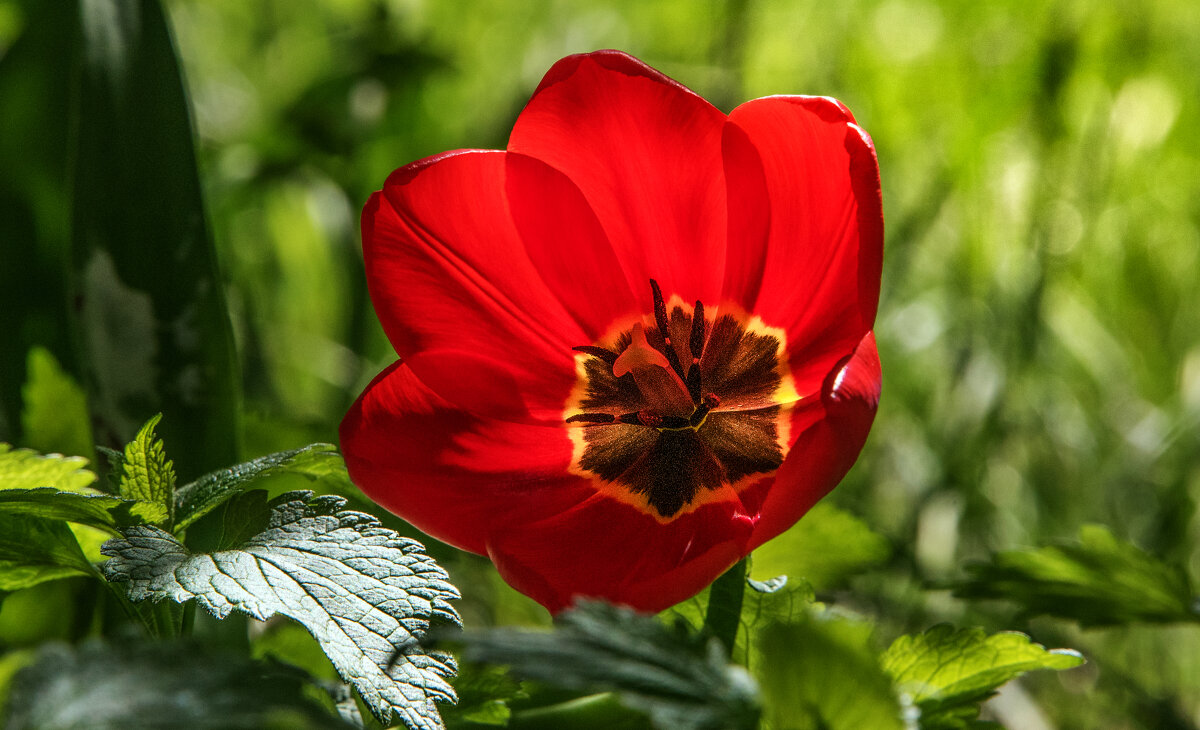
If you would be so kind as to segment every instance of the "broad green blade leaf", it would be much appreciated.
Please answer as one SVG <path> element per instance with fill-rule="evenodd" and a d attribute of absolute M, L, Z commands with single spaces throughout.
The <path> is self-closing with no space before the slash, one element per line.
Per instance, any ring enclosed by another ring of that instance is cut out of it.
<path fill-rule="evenodd" d="M 657 619 L 603 603 L 583 602 L 559 615 L 554 632 L 502 629 L 467 634 L 464 638 L 466 660 L 507 665 L 515 675 L 566 688 L 589 691 L 616 691 L 624 705 L 647 713 L 656 727 L 689 730 L 756 728 L 759 714 L 756 686 L 744 669 L 727 663 L 718 642 L 706 638 L 679 622 L 669 627 Z"/>
<path fill-rule="evenodd" d="M 168 414 L 161 433 L 168 443 L 179 445 L 175 466 L 186 479 L 237 459 L 238 396 L 232 335 L 197 175 L 188 105 L 167 23 L 158 0 L 78 0 L 79 50 L 75 111 L 78 119 L 74 158 L 72 301 L 78 306 L 80 359 L 100 443 L 129 442 L 146 418 L 157 411 Z"/>
<path fill-rule="evenodd" d="M 176 529 L 185 528 L 235 494 L 247 488 L 260 478 L 279 473 L 300 474 L 314 479 L 327 477 L 347 480 L 344 462 L 333 444 L 317 443 L 298 449 L 275 453 L 207 474 L 177 490 L 175 496 Z"/>
<path fill-rule="evenodd" d="M 73 73 L 77 70 L 79 42 L 74 2 L 27 2 L 17 11 L 24 23 L 22 34 L 0 56 L 0 186 L 0 274 L 0 441 L 35 443 L 16 431 L 22 422 L 22 385 L 28 382 L 27 355 L 32 347 L 41 346 L 54 353 L 68 371 L 79 373 L 74 357 L 67 280 L 70 263 L 70 187 L 68 182 L 69 130 L 72 124 L 71 91 Z M 49 449 L 81 454 L 59 447 Z"/>
<path fill-rule="evenodd" d="M 77 575 L 95 575 L 94 570 L 83 554 L 72 532 L 64 521 L 0 512 L 0 591 L 11 591 L 29 587 L 45 581 Z"/>
<path fill-rule="evenodd" d="M 94 643 L 77 648 L 51 644 L 40 651 L 35 662 L 16 673 L 1 725 L 8 730 L 58 730 L 64 728 L 87 728 L 91 730 L 120 730 L 143 727 L 182 728 L 288 728 L 320 730 L 327 728 L 353 728 L 309 696 L 311 680 L 297 669 L 217 654 L 191 644 L 138 644 L 106 645 Z"/>
<path fill-rule="evenodd" d="M 870 644 L 871 625 L 828 611 L 814 610 L 788 624 L 772 624 L 756 636 L 756 650 L 762 658 L 753 672 L 762 687 L 766 717 L 773 727 L 800 730 L 900 730 L 903 726 L 900 707 L 888 676 L 884 673 Z"/>
<path fill-rule="evenodd" d="M 170 534 L 148 525 L 128 529 L 123 539 L 110 540 L 103 551 L 112 558 L 101 566 L 107 579 L 126 583 L 132 600 L 171 598 L 179 602 L 195 599 L 219 619 L 236 609 L 263 621 L 278 613 L 298 621 L 312 633 L 342 677 L 352 684 L 381 720 L 387 722 L 393 714 L 414 730 L 442 728 L 435 702 L 455 702 L 455 694 L 447 679 L 455 672 L 454 660 L 444 655 L 426 654 L 419 643 L 432 621 L 461 623 L 449 601 L 459 596 L 444 570 L 426 555 L 421 544 L 382 527 L 373 516 L 344 510 L 345 500 L 334 496 L 314 497 L 311 492 L 291 492 L 273 500 L 269 528 L 235 549 L 206 554 L 192 554 Z"/>
<path fill-rule="evenodd" d="M 1114 625 L 1138 621 L 1161 622 L 1199 621 L 1200 617 L 1195 593 L 1187 574 L 1181 567 L 1169 564 L 1129 543 L 1117 540 L 1106 527 L 1089 524 L 1081 529 L 1079 542 L 1047 546 L 1038 549 L 1002 552 L 993 555 L 991 562 L 968 565 L 969 578 L 956 587 L 955 595 L 966 598 L 985 598 L 1015 601 L 1030 615 L 1046 614 L 1075 620 L 1084 626 Z"/>
<path fill-rule="evenodd" d="M 751 564 L 751 577 L 762 580 L 781 575 L 808 580 L 817 590 L 836 588 L 843 584 L 847 578 L 881 564 L 889 557 L 890 547 L 886 539 L 873 531 L 862 521 L 850 513 L 821 501 L 815 506 L 793 527 L 755 550 Z"/>
<path fill-rule="evenodd" d="M 881 666 L 892 678 L 898 691 L 906 695 L 921 712 L 920 724 L 923 730 L 967 728 L 978 713 L 980 704 L 1005 683 L 1029 671 L 1041 669 L 1069 669 L 1084 663 L 1083 657 L 1073 650 L 1061 649 L 1047 650 L 1022 633 L 1004 632 L 989 636 L 980 628 L 956 628 L 945 624 L 936 626 L 921 634 L 900 636 L 881 657 Z"/>
<path fill-rule="evenodd" d="M 162 506 L 168 518 L 164 523 L 169 525 L 174 505 L 175 475 L 172 462 L 166 458 L 163 442 L 155 436 L 154 430 L 161 417 L 160 413 L 151 418 L 139 431 L 134 440 L 125 446 L 118 485 L 119 496 L 132 500 L 139 500 Z"/>
<path fill-rule="evenodd" d="M 166 510 L 160 505 L 145 501 L 127 500 L 108 495 L 65 492 L 52 488 L 32 489 L 0 489 L 0 514 L 18 514 L 31 515 L 52 520 L 62 520 L 113 531 L 117 529 L 136 525 L 162 522 L 167 518 Z"/>
<path fill-rule="evenodd" d="M 12 449 L 9 444 L 0 443 L 0 489 L 30 489 L 40 487 L 52 487 L 65 491 L 83 491 L 96 480 L 95 474 L 85 469 L 88 462 L 84 457 L 66 457 L 59 455 L 42 455 L 26 449 Z"/>
<path fill-rule="evenodd" d="M 80 455 L 92 453 L 93 445 L 88 408 L 84 391 L 72 377 L 63 371 L 54 355 L 46 348 L 38 346 L 30 349 L 27 359 L 26 381 L 22 391 L 23 409 L 21 415 L 23 443 L 38 451 Z"/>

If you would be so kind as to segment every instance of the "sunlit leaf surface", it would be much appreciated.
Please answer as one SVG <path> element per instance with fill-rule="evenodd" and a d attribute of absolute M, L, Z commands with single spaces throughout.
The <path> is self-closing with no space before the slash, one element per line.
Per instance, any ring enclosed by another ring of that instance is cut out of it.
<path fill-rule="evenodd" d="M 346 500 L 333 496 L 314 497 L 311 492 L 292 492 L 273 500 L 268 528 L 235 549 L 194 555 L 168 533 L 153 527 L 134 527 L 104 547 L 111 559 L 102 566 L 108 580 L 127 583 L 132 600 L 195 600 L 219 619 L 236 609 L 261 620 L 280 614 L 296 620 L 311 632 L 343 678 L 352 684 L 380 719 L 396 717 L 415 730 L 430 730 L 443 727 L 435 702 L 454 702 L 455 694 L 447 680 L 456 670 L 452 658 L 426 652 L 419 643 L 432 621 L 458 624 L 459 618 L 449 601 L 459 597 L 444 571 L 425 554 L 421 544 L 381 527 L 374 517 L 343 509 Z"/>
<path fill-rule="evenodd" d="M 120 473 L 117 484 L 118 492 L 125 499 L 145 501 L 161 507 L 169 519 L 174 507 L 175 475 L 172 461 L 167 459 L 163 442 L 155 436 L 155 429 L 162 416 L 157 414 L 144 424 L 132 441 L 126 445 L 120 465 Z"/>
<path fill-rule="evenodd" d="M 8 444 L 0 443 L 0 489 L 28 489 L 40 487 L 53 487 L 66 491 L 82 491 L 96 480 L 95 474 L 85 468 L 88 462 L 86 458 L 55 455 L 42 455 L 27 449 L 14 449 Z"/>
<path fill-rule="evenodd" d="M 882 667 L 892 678 L 898 691 L 904 694 L 920 711 L 920 725 L 923 730 L 950 730 L 969 727 L 979 711 L 979 704 L 1005 683 L 1027 672 L 1042 669 L 1064 670 L 1078 666 L 1085 661 L 1077 651 L 1060 649 L 1047 650 L 1022 633 L 1006 632 L 990 635 L 981 629 L 957 629 L 948 625 L 938 625 L 921 634 L 903 636 L 897 639 L 881 658 Z"/>

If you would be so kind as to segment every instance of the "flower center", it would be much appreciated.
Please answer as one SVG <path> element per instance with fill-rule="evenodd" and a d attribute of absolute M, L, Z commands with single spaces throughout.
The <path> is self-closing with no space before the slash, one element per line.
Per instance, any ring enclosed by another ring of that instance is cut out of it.
<path fill-rule="evenodd" d="M 735 489 L 774 473 L 787 453 L 789 405 L 798 399 L 787 370 L 782 333 L 739 313 L 721 313 L 710 321 L 701 302 L 689 308 L 674 300 L 669 310 L 658 284 L 651 279 L 655 325 L 647 326 L 640 321 L 619 329 L 609 344 L 576 346 L 578 379 L 564 414 L 574 445 L 572 471 L 591 478 L 599 490 L 638 506 L 665 521 L 727 494 L 726 486 Z"/>

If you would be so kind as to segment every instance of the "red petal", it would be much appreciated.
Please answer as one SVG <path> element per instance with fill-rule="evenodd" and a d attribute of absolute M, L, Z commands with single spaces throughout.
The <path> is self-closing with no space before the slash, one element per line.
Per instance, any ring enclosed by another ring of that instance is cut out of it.
<path fill-rule="evenodd" d="M 633 291 L 642 293 L 650 277 L 658 280 L 665 292 L 679 294 L 687 301 L 719 301 L 726 234 L 726 195 L 720 155 L 724 115 L 699 96 L 626 54 L 610 50 L 564 58 L 552 67 L 517 120 L 507 149 L 537 158 L 565 174 L 577 185 L 600 221 Z"/>
<path fill-rule="evenodd" d="M 465 151 L 430 158 L 397 170 L 364 208 L 362 222 L 364 256 L 369 288 L 378 316 L 395 349 L 426 385 L 461 407 L 504 419 L 561 422 L 563 406 L 575 377 L 571 346 L 590 341 L 539 276 L 512 222 L 505 197 L 505 152 Z"/>
<path fill-rule="evenodd" d="M 370 498 L 432 536 L 457 547 L 483 554 L 488 533 L 564 513 L 596 492 L 583 480 L 567 473 L 572 447 L 563 428 L 497 421 L 479 417 L 455 406 L 423 385 L 405 363 L 397 362 L 375 378 L 347 413 L 340 427 L 340 442 L 351 478 Z"/>
<path fill-rule="evenodd" d="M 871 141 L 840 102 L 822 97 L 769 97 L 742 104 L 731 113 L 729 120 L 747 133 L 763 165 L 770 204 L 770 235 L 765 257 L 755 240 L 737 246 L 731 233 L 727 269 L 747 273 L 726 279 L 726 296 L 760 317 L 768 324 L 786 329 L 792 367 L 800 393 L 814 393 L 833 363 L 847 354 L 873 325 L 878 300 L 882 254 L 882 213 L 877 162 Z M 752 233 L 761 225 L 762 212 L 748 204 L 731 208 L 732 213 L 750 216 L 744 227 Z M 726 144 L 726 165 L 745 155 L 745 151 Z M 738 221 L 730 221 L 731 232 L 738 227 Z"/>
<path fill-rule="evenodd" d="M 537 159 L 510 152 L 507 156 L 506 190 L 514 222 L 534 265 L 549 289 L 564 305 L 579 323 L 587 336 L 573 345 L 589 344 L 600 340 L 618 320 L 640 312 L 646 281 L 636 289 L 643 294 L 637 299 L 631 292 L 621 266 L 600 223 L 577 186 L 565 175 Z"/>
<path fill-rule="evenodd" d="M 758 521 L 748 546 L 751 550 L 787 529 L 839 483 L 854 463 L 864 444 L 874 418 L 881 392 L 881 371 L 873 333 L 868 332 L 853 351 L 828 372 L 821 393 L 821 407 L 799 408 L 792 420 L 793 433 L 798 435 L 772 485 L 759 484 L 742 495 L 748 506 L 761 502 Z M 825 417 L 818 419 L 812 417 L 823 410 Z"/>
<path fill-rule="evenodd" d="M 576 597 L 599 597 L 644 611 L 660 611 L 696 594 L 746 553 L 746 542 L 753 528 L 753 519 L 741 511 L 739 502 L 713 503 L 663 525 L 646 513 L 599 495 L 571 511 L 534 524 L 523 524 L 493 535 L 488 542 L 488 553 L 507 582 L 555 612 L 571 604 Z"/>

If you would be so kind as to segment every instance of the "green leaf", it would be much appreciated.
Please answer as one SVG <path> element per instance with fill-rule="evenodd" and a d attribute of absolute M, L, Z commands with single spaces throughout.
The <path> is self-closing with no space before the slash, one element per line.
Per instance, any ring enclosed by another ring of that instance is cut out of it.
<path fill-rule="evenodd" d="M 957 628 L 944 624 L 936 626 L 921 634 L 900 636 L 881 657 L 881 665 L 891 677 L 898 691 L 905 695 L 921 712 L 920 725 L 923 730 L 955 730 L 968 727 L 978 714 L 980 703 L 992 695 L 1003 684 L 1029 671 L 1041 669 L 1063 670 L 1081 665 L 1085 661 L 1079 653 L 1065 649 L 1047 650 L 1022 633 L 1004 632 L 989 636 L 980 628 Z"/>
<path fill-rule="evenodd" d="M 45 581 L 78 575 L 95 576 L 94 570 L 82 552 L 75 537 L 64 521 L 0 512 L 0 591 L 13 591 L 29 587 Z"/>
<path fill-rule="evenodd" d="M 1082 527 L 1078 542 L 1046 546 L 1038 549 L 1001 552 L 993 555 L 991 562 L 968 565 L 969 578 L 956 586 L 955 595 L 964 598 L 1004 599 L 1017 602 L 1026 614 L 1055 616 L 1074 620 L 1085 626 L 1117 625 L 1137 621 L 1160 622 L 1198 621 L 1200 616 L 1193 587 L 1187 574 L 1180 566 L 1169 564 L 1130 543 L 1118 540 L 1104 526 L 1089 525 Z"/>
<path fill-rule="evenodd" d="M 52 488 L 32 489 L 0 489 L 0 514 L 25 514 L 53 520 L 62 520 L 113 531 L 120 528 L 165 521 L 167 512 L 161 505 L 144 501 L 122 499 L 108 495 L 65 492 Z"/>
<path fill-rule="evenodd" d="M 512 713 L 508 702 L 529 698 L 519 681 L 512 677 L 506 668 L 467 662 L 459 666 L 459 672 L 453 683 L 459 699 L 457 704 L 444 710 L 443 715 L 448 727 L 472 727 L 477 725 L 494 726 L 507 726 Z"/>
<path fill-rule="evenodd" d="M 815 600 L 812 586 L 802 578 L 790 579 L 786 576 L 777 576 L 765 581 L 758 581 L 747 577 L 741 608 L 738 631 L 731 657 L 736 663 L 751 669 L 761 658 L 756 652 L 753 639 L 763 627 L 776 623 L 789 623 L 798 617 L 804 618 Z M 710 592 L 706 589 L 700 594 L 665 611 L 660 615 L 668 620 L 678 618 L 684 620 L 693 628 L 700 629 L 704 624 Z"/>
<path fill-rule="evenodd" d="M 174 507 L 175 475 L 172 462 L 167 459 L 162 441 L 155 437 L 154 430 L 161 417 L 159 413 L 146 422 L 131 442 L 125 446 L 117 492 L 126 499 L 140 500 L 163 506 L 167 516 L 164 524 L 170 525 Z"/>
<path fill-rule="evenodd" d="M 56 452 L 68 454 L 90 454 L 93 449 L 89 414 L 85 393 L 75 380 L 62 370 L 58 361 L 48 349 L 39 346 L 29 349 L 26 367 L 26 382 L 22 389 L 23 408 L 21 418 L 23 435 L 22 442 L 34 449 L 44 452 Z"/>
<path fill-rule="evenodd" d="M 54 454 L 45 456 L 26 449 L 12 449 L 9 444 L 0 443 L 0 489 L 28 489 L 40 487 L 52 487 L 65 491 L 83 491 L 96 480 L 95 474 L 85 469 L 88 462 L 84 457 L 66 457 Z"/>
<path fill-rule="evenodd" d="M 73 239 L 70 301 L 75 307 L 78 358 L 93 410 L 96 436 L 102 443 L 127 443 L 150 413 L 167 413 L 161 434 L 168 443 L 180 445 L 175 466 L 186 479 L 237 459 L 239 383 L 230 325 L 197 174 L 188 104 L 168 24 L 158 0 L 88 0 L 78 3 L 73 109 L 77 122 L 73 139 L 74 183 L 69 215 Z"/>
<path fill-rule="evenodd" d="M 900 708 L 889 678 L 880 667 L 871 645 L 871 625 L 830 611 L 812 610 L 786 624 L 771 624 L 758 633 L 755 640 L 757 652 L 762 658 L 754 672 L 762 688 L 766 717 L 775 728 L 823 730 L 899 730 L 903 727 Z"/>
<path fill-rule="evenodd" d="M 176 529 L 185 528 L 235 494 L 247 488 L 260 478 L 279 473 L 299 474 L 313 479 L 328 478 L 347 480 L 344 462 L 333 444 L 317 443 L 294 450 L 275 453 L 207 474 L 177 490 L 175 494 Z"/>
<path fill-rule="evenodd" d="M 373 516 L 344 510 L 345 500 L 334 496 L 314 497 L 311 492 L 291 492 L 272 501 L 269 528 L 233 550 L 193 555 L 170 534 L 150 526 L 133 527 L 103 548 L 111 558 L 101 567 L 109 581 L 128 582 L 128 594 L 134 601 L 169 598 L 179 602 L 194 599 L 219 619 L 236 609 L 262 620 L 279 613 L 301 623 L 313 634 L 342 677 L 353 684 L 373 712 L 385 723 L 395 714 L 411 728 L 423 730 L 443 727 L 434 702 L 455 702 L 455 692 L 446 680 L 456 669 L 451 657 L 425 653 L 419 642 L 433 620 L 459 624 L 458 614 L 448 602 L 459 595 L 443 569 L 427 556 L 420 544 L 382 527 Z"/>
<path fill-rule="evenodd" d="M 78 67 L 78 35 L 74 2 L 26 2 L 18 11 L 24 22 L 20 37 L 0 55 L 0 168 L 0 272 L 0 440 L 30 441 L 14 432 L 22 420 L 23 401 L 22 386 L 29 380 L 27 353 L 36 345 L 52 351 L 70 372 L 80 372 L 74 366 L 70 303 L 67 283 L 70 255 L 69 131 L 72 124 L 72 80 Z"/>
<path fill-rule="evenodd" d="M 874 532 L 857 517 L 826 502 L 819 502 L 793 527 L 754 550 L 750 577 L 763 580 L 780 575 L 805 579 L 818 589 L 838 588 L 851 576 L 882 564 L 890 556 L 890 546 L 884 537 Z"/>
<path fill-rule="evenodd" d="M 35 662 L 19 671 L 13 679 L 10 697 L 0 725 L 9 730 L 53 730 L 85 727 L 91 730 L 120 730 L 139 727 L 308 729 L 353 728 L 309 696 L 311 684 L 306 674 L 292 668 L 209 652 L 198 645 L 172 643 L 107 645 L 93 643 L 77 648 L 51 644 L 40 651 Z"/>
<path fill-rule="evenodd" d="M 551 632 L 500 628 L 464 636 L 466 660 L 508 665 L 514 675 L 569 689 L 617 692 L 623 705 L 645 712 L 657 727 L 690 730 L 757 728 L 759 712 L 756 685 L 742 668 L 729 664 L 718 641 L 693 631 L 680 621 L 669 627 L 655 618 L 603 603 L 583 602 L 557 616 L 555 629 Z"/>

